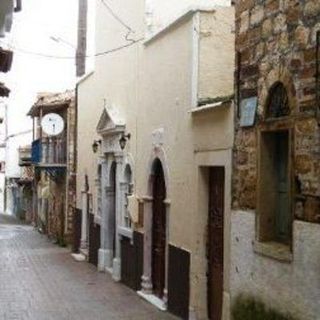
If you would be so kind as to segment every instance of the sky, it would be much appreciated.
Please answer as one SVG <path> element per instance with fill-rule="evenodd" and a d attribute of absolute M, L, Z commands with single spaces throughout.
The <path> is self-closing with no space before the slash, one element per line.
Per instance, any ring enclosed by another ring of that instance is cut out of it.
<path fill-rule="evenodd" d="M 7 142 L 5 158 L 6 162 L 6 175 L 10 177 L 19 176 L 20 170 L 18 163 L 18 147 L 32 143 L 32 133 L 18 134 L 32 129 L 32 118 L 25 116 L 35 101 L 38 92 L 59 92 L 74 88 L 76 79 L 75 74 L 75 61 L 74 57 L 76 48 L 77 40 L 78 0 L 24 0 L 21 12 L 15 13 L 11 32 L 4 38 L 0 38 L 0 46 L 14 51 L 12 69 L 6 74 L 0 73 L 0 81 L 5 83 L 11 91 L 9 99 L 2 99 L 7 105 L 7 113 L 8 117 L 7 126 L 8 134 L 10 138 Z M 61 59 L 44 57 L 26 52 L 37 53 L 59 57 L 72 57 L 72 59 Z M 4 108 L 1 102 L 0 109 Z M 1 115 L 4 110 L 0 110 Z M 0 158 L 4 157 L 0 153 Z"/>
<path fill-rule="evenodd" d="M 14 14 L 14 20 L 12 30 L 5 39 L 0 39 L 0 44 L 5 48 L 7 44 L 14 52 L 13 64 L 11 71 L 7 74 L 1 76 L 0 81 L 5 82 L 7 86 L 12 90 L 8 102 L 8 131 L 9 135 L 23 131 L 30 127 L 31 129 L 31 121 L 25 115 L 34 103 L 37 92 L 56 92 L 74 88 L 75 84 L 75 59 L 60 59 L 43 57 L 32 54 L 28 54 L 27 52 L 37 53 L 60 57 L 74 57 L 77 40 L 78 0 L 28 0 L 23 2 L 23 11 Z"/>

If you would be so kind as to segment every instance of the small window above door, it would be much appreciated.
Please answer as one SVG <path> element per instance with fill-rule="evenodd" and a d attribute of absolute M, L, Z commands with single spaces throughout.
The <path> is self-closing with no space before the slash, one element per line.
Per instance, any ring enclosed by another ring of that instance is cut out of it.
<path fill-rule="evenodd" d="M 276 82 L 271 88 L 269 92 L 268 98 L 266 106 L 266 117 L 267 119 L 272 118 L 278 118 L 290 115 L 290 111 L 287 91 L 285 87 L 282 82 Z"/>

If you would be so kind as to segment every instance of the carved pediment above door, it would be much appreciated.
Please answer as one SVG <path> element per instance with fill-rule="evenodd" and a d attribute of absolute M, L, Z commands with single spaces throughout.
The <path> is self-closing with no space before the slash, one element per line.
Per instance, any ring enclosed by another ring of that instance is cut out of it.
<path fill-rule="evenodd" d="M 104 135 L 112 134 L 112 133 L 124 131 L 125 127 L 125 123 L 124 119 L 120 116 L 119 112 L 115 106 L 109 105 L 106 104 L 102 113 L 99 120 L 97 127 L 97 133 L 103 136 Z"/>
<path fill-rule="evenodd" d="M 114 106 L 106 104 L 101 115 L 96 129 L 98 134 L 102 136 L 102 149 L 103 153 L 113 153 L 120 152 L 121 150 L 119 142 L 121 136 L 125 131 L 125 121 L 120 115 L 118 111 Z"/>

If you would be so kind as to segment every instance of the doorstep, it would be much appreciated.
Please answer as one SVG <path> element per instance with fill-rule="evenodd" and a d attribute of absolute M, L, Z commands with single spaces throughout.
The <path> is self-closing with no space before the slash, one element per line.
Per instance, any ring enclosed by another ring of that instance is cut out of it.
<path fill-rule="evenodd" d="M 89 252 L 87 248 L 80 248 L 79 252 L 80 250 L 80 254 L 84 255 L 86 258 L 87 260 L 89 253 Z"/>
<path fill-rule="evenodd" d="M 161 299 L 153 294 L 147 294 L 142 291 L 137 291 L 138 295 L 143 298 L 150 303 L 162 311 L 166 311 L 167 309 L 166 303 Z"/>
<path fill-rule="evenodd" d="M 70 255 L 74 258 L 73 259 L 79 262 L 87 261 L 86 260 L 86 256 L 84 254 L 80 253 L 73 253 Z"/>
<path fill-rule="evenodd" d="M 113 267 L 105 267 L 105 271 L 106 271 L 112 275 L 113 275 Z"/>

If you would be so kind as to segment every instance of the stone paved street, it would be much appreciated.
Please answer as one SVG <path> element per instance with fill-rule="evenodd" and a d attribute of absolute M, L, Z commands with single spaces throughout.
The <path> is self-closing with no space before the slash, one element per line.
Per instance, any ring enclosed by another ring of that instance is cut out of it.
<path fill-rule="evenodd" d="M 153 306 L 139 298 L 137 294 L 121 284 L 114 282 L 109 275 L 97 272 L 95 267 L 87 263 L 74 261 L 70 255 L 70 251 L 52 244 L 46 237 L 34 231 L 32 227 L 21 224 L 16 224 L 0 216 L 0 320 L 7 320 L 74 320 L 93 320 L 97 319 L 112 320 L 118 319 L 131 320 L 145 319 L 153 320 L 177 319 L 169 314 L 157 310 Z"/>

